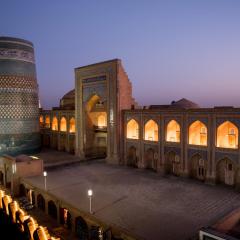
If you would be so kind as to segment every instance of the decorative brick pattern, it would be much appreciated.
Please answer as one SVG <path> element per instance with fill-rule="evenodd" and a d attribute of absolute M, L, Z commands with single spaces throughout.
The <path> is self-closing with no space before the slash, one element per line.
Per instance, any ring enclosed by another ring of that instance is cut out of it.
<path fill-rule="evenodd" d="M 38 97 L 36 93 L 34 93 L 22 92 L 21 94 L 14 92 L 1 92 L 0 97 L 0 105 L 20 105 L 18 104 L 25 105 L 34 105 L 35 108 L 38 104 Z M 1 115 L 0 117 L 1 119 Z"/>
<path fill-rule="evenodd" d="M 0 119 L 11 118 L 25 119 L 28 118 L 36 118 L 39 116 L 39 112 L 35 105 L 26 106 L 20 105 L 12 105 L 8 106 L 4 105 L 0 105 Z"/>
<path fill-rule="evenodd" d="M 37 82 L 35 78 L 26 76 L 21 76 L 11 75 L 13 76 L 7 75 L 0 75 L 0 89 L 3 88 L 16 88 L 16 87 L 24 89 L 33 89 L 38 87 L 37 84 Z"/>
<path fill-rule="evenodd" d="M 29 150 L 30 153 L 34 149 L 39 149 L 40 145 L 39 130 L 39 120 L 38 97 L 38 88 L 34 60 L 34 51 L 32 47 L 26 47 L 24 40 L 20 40 L 18 45 L 16 39 L 10 38 L 4 38 L 0 37 L 0 155 L 4 153 L 10 154 L 25 153 Z M 27 43 L 28 46 L 31 43 Z"/>

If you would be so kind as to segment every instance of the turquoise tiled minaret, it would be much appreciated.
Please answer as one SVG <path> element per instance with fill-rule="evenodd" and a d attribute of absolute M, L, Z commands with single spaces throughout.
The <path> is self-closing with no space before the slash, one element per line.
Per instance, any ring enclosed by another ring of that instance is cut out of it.
<path fill-rule="evenodd" d="M 38 151 L 40 148 L 39 122 L 38 95 L 38 87 L 36 75 L 36 71 L 33 44 L 30 42 L 22 39 L 7 37 L 0 37 L 0 155 L 5 154 L 14 155 L 24 153 L 32 153 Z"/>

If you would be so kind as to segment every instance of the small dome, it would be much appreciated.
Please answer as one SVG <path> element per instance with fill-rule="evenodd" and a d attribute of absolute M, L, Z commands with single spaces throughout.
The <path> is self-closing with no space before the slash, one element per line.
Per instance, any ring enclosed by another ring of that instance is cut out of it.
<path fill-rule="evenodd" d="M 74 89 L 70 91 L 63 96 L 60 101 L 60 108 L 65 109 L 74 109 L 75 107 L 75 91 Z"/>
<path fill-rule="evenodd" d="M 62 99 L 70 99 L 75 98 L 75 89 L 74 89 L 70 91 L 63 96 Z"/>
<path fill-rule="evenodd" d="M 179 100 L 175 102 L 176 101 L 172 101 L 171 105 L 174 106 L 186 109 L 195 108 L 199 108 L 201 107 L 197 104 L 187 99 L 183 98 Z"/>

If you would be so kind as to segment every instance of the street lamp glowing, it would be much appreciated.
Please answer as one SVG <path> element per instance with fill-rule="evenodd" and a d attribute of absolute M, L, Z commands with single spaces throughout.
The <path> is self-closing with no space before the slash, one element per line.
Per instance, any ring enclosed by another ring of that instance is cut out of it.
<path fill-rule="evenodd" d="M 44 186 L 46 192 L 47 189 L 47 172 L 45 171 L 43 172 L 44 180 Z"/>
<path fill-rule="evenodd" d="M 90 188 L 88 191 L 89 203 L 89 210 L 90 214 L 93 214 L 92 209 L 92 198 L 93 192 Z"/>
<path fill-rule="evenodd" d="M 88 191 L 88 195 L 90 198 L 93 194 L 93 192 L 90 188 Z"/>

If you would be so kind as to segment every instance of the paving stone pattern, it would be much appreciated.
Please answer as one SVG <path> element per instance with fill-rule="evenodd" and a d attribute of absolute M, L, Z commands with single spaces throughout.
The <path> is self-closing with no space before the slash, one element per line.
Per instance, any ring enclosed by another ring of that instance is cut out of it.
<path fill-rule="evenodd" d="M 55 169 L 48 172 L 47 182 L 48 190 L 58 197 L 70 203 L 74 206 L 82 210 L 87 212 L 89 207 L 89 200 L 87 197 L 87 189 L 93 188 L 93 209 L 95 216 L 107 223 L 114 224 L 123 228 L 145 239 L 173 240 L 178 239 L 188 239 L 194 236 L 200 227 L 210 225 L 230 211 L 240 206 L 240 197 L 239 193 L 229 188 L 222 186 L 211 186 L 189 179 L 185 179 L 171 176 L 167 177 L 161 177 L 156 173 L 145 170 L 135 169 L 119 166 L 106 165 L 105 163 L 97 162 L 93 161 Z M 43 177 L 37 177 L 27 178 L 31 183 L 43 189 Z"/>

